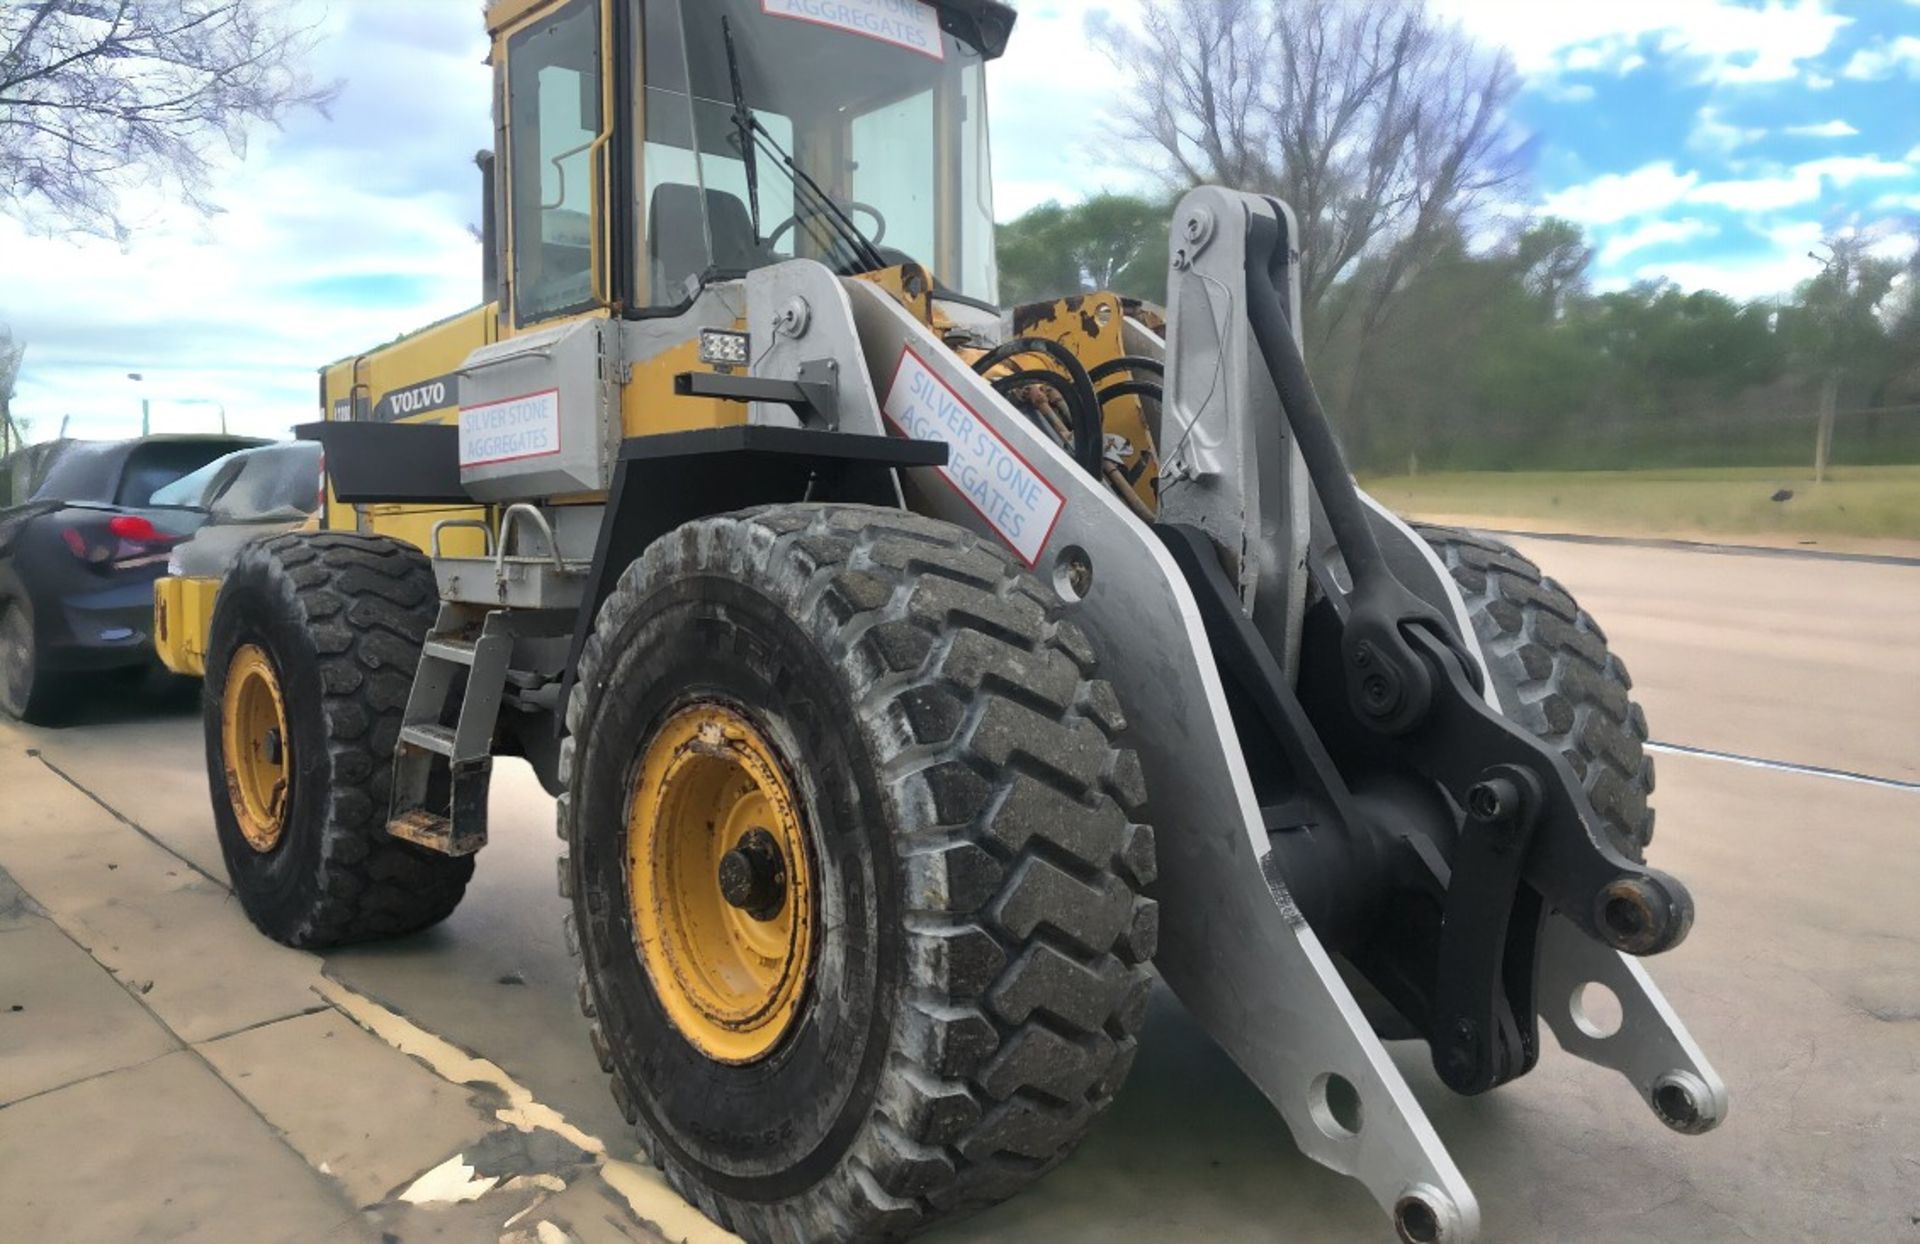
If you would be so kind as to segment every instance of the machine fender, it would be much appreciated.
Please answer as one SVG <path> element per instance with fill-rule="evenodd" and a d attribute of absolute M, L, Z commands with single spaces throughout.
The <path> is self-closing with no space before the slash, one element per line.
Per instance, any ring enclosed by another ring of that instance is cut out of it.
<path fill-rule="evenodd" d="M 896 471 L 903 468 L 944 466 L 948 460 L 947 444 L 859 434 L 755 425 L 736 426 L 628 439 L 622 446 L 594 554 L 587 602 L 578 613 L 559 703 L 568 703 L 580 657 L 601 607 L 625 570 L 656 540 L 695 519 L 771 504 L 811 501 L 902 507 Z"/>
<path fill-rule="evenodd" d="M 213 613 L 221 583 L 219 579 L 168 576 L 155 581 L 155 614 L 154 637 L 156 652 L 163 664 L 173 673 L 196 677 L 203 677 Z"/>
<path fill-rule="evenodd" d="M 461 482 L 458 426 L 451 424 L 413 424 L 331 421 L 296 426 L 297 439 L 317 441 L 323 445 L 327 473 L 339 502 L 351 505 L 393 504 L 471 506 L 477 503 Z"/>

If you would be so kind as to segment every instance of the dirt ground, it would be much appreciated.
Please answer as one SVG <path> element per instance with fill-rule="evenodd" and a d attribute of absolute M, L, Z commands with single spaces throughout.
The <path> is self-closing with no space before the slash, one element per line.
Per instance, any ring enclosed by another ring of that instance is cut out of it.
<path fill-rule="evenodd" d="M 520 765 L 503 762 L 492 805 L 493 837 L 464 906 L 440 929 L 398 942 L 314 956 L 277 947 L 254 933 L 228 891 L 207 808 L 199 724 L 191 702 L 95 697 L 61 730 L 0 725 L 0 1222 L 9 1241 L 559 1241 L 727 1240 L 642 1166 L 586 1043 L 560 927 L 551 803 Z M 1702 1139 L 1668 1134 L 1620 1079 L 1549 1048 L 1532 1077 L 1484 1098 L 1459 1100 L 1442 1089 L 1414 1045 L 1393 1052 L 1481 1201 L 1489 1241 L 1920 1240 L 1920 746 L 1920 565 L 1531 540 L 1525 546 L 1597 613 L 1634 674 L 1661 749 L 1655 862 L 1689 881 L 1701 912 L 1691 940 L 1650 967 L 1731 1088 L 1729 1122 Z M 942 1244 L 965 1241 L 1388 1240 L 1392 1231 L 1358 1186 L 1300 1158 L 1280 1120 L 1165 991 L 1157 992 L 1133 1080 L 1079 1155 L 1019 1200 L 930 1237 Z"/>

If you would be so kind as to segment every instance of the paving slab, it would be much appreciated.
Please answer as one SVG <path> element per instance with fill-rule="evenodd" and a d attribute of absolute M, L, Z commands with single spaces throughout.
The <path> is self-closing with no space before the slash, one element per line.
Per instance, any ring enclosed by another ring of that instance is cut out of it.
<path fill-rule="evenodd" d="M 223 885 L 226 880 L 225 864 L 212 825 L 200 718 L 194 708 L 161 704 L 148 713 L 130 710 L 130 719 L 55 730 L 32 730 L 31 745 L 66 777 Z M 127 763 L 132 755 L 140 756 L 141 763 Z"/>
<path fill-rule="evenodd" d="M 116 819 L 112 813 L 17 748 L 0 746 L 0 789 L 18 792 L 0 819 L 0 862 L 73 939 L 129 986 L 183 1041 L 196 1042 L 314 1009 L 320 1004 L 310 989 L 320 973 L 317 957 L 276 945 L 256 932 L 228 889 Z"/>
<path fill-rule="evenodd" d="M 181 1044 L 106 971 L 47 919 L 37 916 L 31 922 L 0 930 L 0 1107 L 99 1074 L 137 1065 L 178 1049 Z"/>
<path fill-rule="evenodd" d="M 186 1042 L 199 1042 L 286 1017 L 313 1011 L 322 1004 L 311 991 L 321 969 L 317 957 L 274 944 L 256 931 L 230 893 L 195 876 L 172 889 L 133 900 L 63 911 L 52 898 L 47 903 L 61 921 L 99 960 L 141 993 L 146 1004 Z"/>
<path fill-rule="evenodd" d="M 497 1126 L 465 1093 L 371 1035 L 334 1010 L 330 1010 L 268 1024 L 196 1047 L 235 1091 L 286 1135 L 288 1142 L 316 1168 L 324 1166 L 358 1206 L 376 1203 Z"/>
<path fill-rule="evenodd" d="M 164 1241 L 245 1241 L 249 1244 L 305 1244 L 317 1241 L 376 1241 L 354 1210 L 189 1050 L 0 1109 L 0 1205 L 5 1207 L 6 1239 L 84 1244 L 157 1244 Z"/>

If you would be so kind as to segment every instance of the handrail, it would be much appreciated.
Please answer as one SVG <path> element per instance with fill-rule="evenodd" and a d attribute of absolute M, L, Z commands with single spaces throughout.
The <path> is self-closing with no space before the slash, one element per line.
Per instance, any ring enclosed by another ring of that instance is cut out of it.
<path fill-rule="evenodd" d="M 515 520 L 522 517 L 530 519 L 547 542 L 552 563 L 556 571 L 565 573 L 567 568 L 558 548 L 557 539 L 550 522 L 542 511 L 529 503 L 517 503 L 507 508 L 501 519 L 499 538 L 495 553 L 495 569 L 497 577 L 504 577 L 508 539 Z"/>
<path fill-rule="evenodd" d="M 493 555 L 495 547 L 494 531 L 483 519 L 444 519 L 436 522 L 431 529 L 430 540 L 430 549 L 432 557 L 437 560 L 443 557 L 441 538 L 444 530 L 456 528 L 478 529 L 485 537 L 483 556 Z"/>

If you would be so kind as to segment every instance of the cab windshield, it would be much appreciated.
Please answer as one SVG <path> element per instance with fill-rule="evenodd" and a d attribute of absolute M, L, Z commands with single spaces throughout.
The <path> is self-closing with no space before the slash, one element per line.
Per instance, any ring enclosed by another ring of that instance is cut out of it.
<path fill-rule="evenodd" d="M 998 302 L 984 74 L 981 52 L 942 28 L 940 10 L 919 0 L 652 0 L 647 4 L 640 249 L 654 306 L 684 303 L 692 282 L 709 272 L 736 273 L 803 256 L 848 273 L 867 270 L 876 256 L 888 264 L 918 261 L 945 287 L 975 299 Z M 736 101 L 736 69 L 740 96 L 773 146 L 790 155 L 805 177 L 795 176 L 765 142 L 751 166 Z M 806 183 L 809 178 L 838 208 L 830 210 Z"/>

